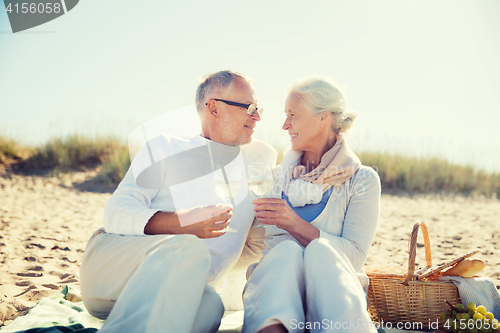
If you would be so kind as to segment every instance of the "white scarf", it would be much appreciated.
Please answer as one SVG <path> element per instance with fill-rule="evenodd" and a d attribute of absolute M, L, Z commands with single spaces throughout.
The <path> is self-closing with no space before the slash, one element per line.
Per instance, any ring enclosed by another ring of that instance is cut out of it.
<path fill-rule="evenodd" d="M 338 138 L 334 146 L 321 157 L 320 163 L 315 169 L 306 174 L 306 168 L 300 164 L 304 151 L 297 151 L 287 150 L 281 165 L 281 173 L 279 183 L 280 187 L 288 198 L 293 207 L 302 207 L 308 204 L 316 204 L 320 202 L 324 192 L 334 186 L 344 184 L 357 170 L 361 165 L 360 160 L 348 146 L 344 138 L 343 134 L 339 134 Z"/>

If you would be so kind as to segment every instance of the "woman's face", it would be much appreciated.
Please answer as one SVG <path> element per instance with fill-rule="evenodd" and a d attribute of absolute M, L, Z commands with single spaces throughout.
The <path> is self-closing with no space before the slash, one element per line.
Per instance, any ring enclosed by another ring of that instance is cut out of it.
<path fill-rule="evenodd" d="M 282 127 L 284 130 L 288 131 L 291 138 L 292 150 L 311 151 L 315 151 L 324 144 L 325 138 L 325 126 L 330 122 L 321 120 L 321 115 L 317 115 L 307 110 L 299 95 L 292 93 L 287 98 L 285 106 L 286 119 Z"/>

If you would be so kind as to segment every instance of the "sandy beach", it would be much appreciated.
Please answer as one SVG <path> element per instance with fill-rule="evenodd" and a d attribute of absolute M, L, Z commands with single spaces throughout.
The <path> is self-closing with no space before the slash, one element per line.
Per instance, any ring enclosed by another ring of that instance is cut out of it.
<path fill-rule="evenodd" d="M 89 182 L 98 172 L 94 170 L 52 178 L 35 175 L 21 175 L 4 172 L 0 178 L 0 326 L 7 325 L 16 317 L 25 314 L 40 298 L 58 293 L 64 286 L 69 284 L 79 288 L 79 267 L 85 248 L 86 242 L 95 229 L 102 226 L 102 210 L 111 193 L 103 191 L 103 187 Z M 408 258 L 407 250 L 408 238 L 414 223 L 422 219 L 428 225 L 433 255 L 433 264 L 437 265 L 460 256 L 476 248 L 480 248 L 480 254 L 474 256 L 486 261 L 486 269 L 480 274 L 491 278 L 500 290 L 500 235 L 499 224 L 500 200 L 479 198 L 466 198 L 459 196 L 413 195 L 404 194 L 392 195 L 383 194 L 381 205 L 381 218 L 374 244 L 369 254 L 366 265 L 406 265 Z M 425 265 L 423 246 L 417 249 L 417 263 Z M 419 239 L 419 243 L 423 244 L 423 239 Z"/>

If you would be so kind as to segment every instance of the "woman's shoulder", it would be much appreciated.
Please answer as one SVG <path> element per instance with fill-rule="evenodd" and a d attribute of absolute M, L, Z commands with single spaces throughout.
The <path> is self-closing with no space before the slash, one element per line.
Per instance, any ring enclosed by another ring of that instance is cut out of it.
<path fill-rule="evenodd" d="M 352 184 L 364 184 L 373 186 L 380 187 L 380 178 L 378 173 L 375 168 L 374 168 L 370 166 L 361 165 L 353 175 L 352 180 Z"/>
<path fill-rule="evenodd" d="M 363 165 L 360 165 L 360 166 L 354 174 L 355 175 L 356 175 L 359 177 L 366 177 L 364 178 L 374 177 L 377 179 L 379 179 L 379 174 L 378 176 L 377 168 L 375 167 Z"/>

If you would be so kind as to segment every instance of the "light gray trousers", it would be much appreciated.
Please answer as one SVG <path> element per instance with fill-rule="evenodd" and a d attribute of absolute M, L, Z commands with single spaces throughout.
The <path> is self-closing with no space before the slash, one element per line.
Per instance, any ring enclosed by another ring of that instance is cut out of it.
<path fill-rule="evenodd" d="M 307 327 L 313 333 L 331 331 L 358 333 L 364 332 L 377 333 L 367 310 L 367 297 L 355 271 L 345 254 L 326 239 L 315 239 L 305 248 L 292 241 L 284 241 L 273 248 L 259 264 L 250 277 L 244 293 L 244 322 L 242 333 L 254 333 L 270 325 L 281 323 L 292 333 L 304 332 Z"/>
<path fill-rule="evenodd" d="M 85 306 L 91 314 L 106 321 L 100 332 L 202 333 L 216 332 L 220 324 L 224 309 L 221 299 L 214 289 L 205 282 L 210 268 L 210 254 L 205 244 L 194 235 L 185 235 L 125 236 L 107 233 L 101 233 L 94 236 L 89 240 L 81 266 L 81 282 L 82 296 Z"/>

